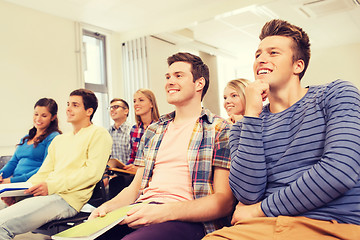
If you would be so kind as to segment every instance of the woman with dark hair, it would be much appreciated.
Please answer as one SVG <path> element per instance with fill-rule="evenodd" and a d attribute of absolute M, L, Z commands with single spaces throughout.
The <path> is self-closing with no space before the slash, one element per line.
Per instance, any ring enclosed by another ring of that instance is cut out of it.
<path fill-rule="evenodd" d="M 16 149 L 14 154 L 7 164 L 0 170 L 0 184 L 4 183 L 25 182 L 34 174 L 38 171 L 46 156 L 48 147 L 55 136 L 59 135 L 62 132 L 59 130 L 57 114 L 58 108 L 57 104 L 52 98 L 41 98 L 36 103 L 34 107 L 33 122 L 33 128 L 30 129 L 28 134 L 23 138 L 21 140 Z"/>

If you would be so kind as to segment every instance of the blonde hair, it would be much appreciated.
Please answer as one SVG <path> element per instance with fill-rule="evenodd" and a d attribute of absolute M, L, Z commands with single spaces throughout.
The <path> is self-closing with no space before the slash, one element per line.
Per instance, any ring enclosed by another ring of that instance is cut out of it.
<path fill-rule="evenodd" d="M 137 92 L 144 94 L 150 101 L 153 106 L 151 109 L 151 118 L 153 122 L 158 121 L 159 117 L 160 117 L 158 108 L 155 96 L 153 92 L 151 90 L 147 89 L 140 89 L 135 92 L 135 93 L 139 93 Z M 141 118 L 140 116 L 135 114 L 135 119 L 138 126 L 141 122 L 142 124 Z"/>
<path fill-rule="evenodd" d="M 241 78 L 236 79 L 232 80 L 227 83 L 226 87 L 229 87 L 235 90 L 239 95 L 239 96 L 244 102 L 245 104 L 245 89 L 248 85 L 250 82 L 249 80 Z"/>

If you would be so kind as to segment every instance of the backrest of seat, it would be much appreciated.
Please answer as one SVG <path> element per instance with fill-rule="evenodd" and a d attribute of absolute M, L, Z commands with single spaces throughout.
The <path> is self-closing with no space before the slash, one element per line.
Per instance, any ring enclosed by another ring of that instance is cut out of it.
<path fill-rule="evenodd" d="M 103 180 L 100 180 L 96 185 L 93 191 L 93 192 L 92 196 L 88 202 L 90 204 L 95 207 L 97 207 L 101 205 L 103 203 L 107 201 L 107 196 L 104 183 Z"/>
<path fill-rule="evenodd" d="M 12 156 L 0 156 L 0 169 L 4 167 L 9 160 L 10 160 Z"/>

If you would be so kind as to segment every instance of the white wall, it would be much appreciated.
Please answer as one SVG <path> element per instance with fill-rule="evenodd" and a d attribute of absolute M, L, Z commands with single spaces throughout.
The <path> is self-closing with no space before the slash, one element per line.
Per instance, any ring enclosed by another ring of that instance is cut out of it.
<path fill-rule="evenodd" d="M 1 31 L 0 46 L 0 54 L 1 92 L 0 97 L 2 116 L 0 119 L 0 154 L 12 154 L 14 149 L 14 145 L 18 143 L 19 139 L 27 133 L 28 129 L 32 127 L 32 115 L 34 103 L 41 97 L 50 97 L 56 100 L 59 106 L 59 118 L 62 129 L 64 129 L 66 100 L 68 95 L 71 90 L 79 87 L 77 76 L 77 66 L 75 48 L 75 39 L 74 22 L 59 18 L 0 1 L 0 27 Z"/>
<path fill-rule="evenodd" d="M 32 114 L 34 102 L 42 97 L 52 97 L 59 103 L 60 128 L 65 131 L 71 130 L 71 126 L 66 122 L 65 109 L 69 93 L 73 90 L 83 86 L 79 71 L 78 35 L 75 22 L 65 19 L 0 1 L 0 27 L 1 31 L 0 46 L 0 98 L 2 114 L 0 120 L 0 155 L 12 154 L 16 143 L 24 136 L 32 125 Z M 303 86 L 329 82 L 339 78 L 351 81 L 360 89 L 360 80 L 358 76 L 358 66 L 360 66 L 360 43 L 323 49 L 313 50 L 309 68 L 302 82 Z M 173 111 L 173 106 L 167 103 L 164 89 L 165 79 L 164 75 L 167 70 L 167 57 L 179 51 L 179 47 L 150 37 L 148 50 L 149 62 L 150 88 L 156 95 L 161 114 Z M 121 58 L 121 45 L 124 40 L 124 35 L 117 33 L 108 33 L 110 49 L 111 49 L 108 59 L 110 63 L 109 77 L 111 81 L 110 97 L 122 97 L 125 90 L 122 83 Z M 250 58 L 248 67 L 251 71 L 253 58 Z M 220 93 L 219 106 L 222 107 L 222 98 Z M 207 99 L 213 96 L 207 93 Z"/>
<path fill-rule="evenodd" d="M 333 81 L 337 79 L 341 79 L 349 81 L 355 84 L 360 89 L 360 79 L 359 75 L 360 61 L 360 43 L 346 45 L 329 48 L 313 50 L 308 69 L 302 81 L 302 86 L 314 85 L 326 83 Z"/>
<path fill-rule="evenodd" d="M 200 56 L 203 61 L 209 68 L 209 82 L 210 82 L 208 90 L 203 100 L 203 106 L 208 109 L 212 112 L 218 115 L 220 115 L 220 107 L 222 107 L 218 89 L 219 88 L 218 79 L 218 66 L 217 57 L 203 52 L 200 52 L 199 56 Z"/>
<path fill-rule="evenodd" d="M 0 128 L 0 155 L 12 155 L 16 145 L 32 126 L 32 120 L 33 106 L 38 99 L 44 97 L 51 97 L 58 103 L 60 127 L 62 131 L 71 131 L 71 125 L 67 123 L 65 111 L 69 93 L 73 90 L 84 86 L 81 77 L 81 67 L 79 63 L 79 34 L 75 22 L 62 18 L 46 14 L 12 4 L 0 1 L 0 27 L 1 31 L 0 46 L 0 71 L 1 75 L 0 96 L 1 107 Z M 109 76 L 114 82 L 111 93 L 114 97 L 120 95 L 124 92 L 121 82 L 121 49 L 121 37 L 115 33 L 109 44 L 112 51 L 108 58 L 111 63 Z M 111 32 L 107 35 L 112 37 Z"/>
<path fill-rule="evenodd" d="M 149 78 L 150 83 L 149 87 L 154 93 L 156 97 L 160 113 L 160 115 L 173 111 L 174 109 L 173 105 L 168 104 L 166 99 L 165 88 L 165 75 L 168 69 L 167 58 L 172 55 L 179 51 L 178 47 L 174 45 L 164 41 L 152 37 L 148 37 L 148 56 Z"/>
<path fill-rule="evenodd" d="M 108 48 L 110 55 L 107 60 L 110 67 L 109 68 L 108 78 L 109 82 L 109 101 L 113 98 L 122 98 L 129 102 L 133 99 L 124 99 L 124 91 L 126 91 L 122 83 L 123 82 L 122 67 L 122 39 L 120 34 L 117 33 L 107 34 L 108 40 Z"/>

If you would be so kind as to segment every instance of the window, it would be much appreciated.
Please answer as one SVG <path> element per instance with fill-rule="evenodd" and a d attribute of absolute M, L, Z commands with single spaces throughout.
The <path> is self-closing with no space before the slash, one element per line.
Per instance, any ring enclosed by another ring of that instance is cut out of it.
<path fill-rule="evenodd" d="M 108 94 L 107 68 L 106 65 L 106 36 L 96 32 L 92 32 L 87 30 L 83 30 L 82 40 L 83 48 L 83 67 L 85 84 L 85 88 L 93 91 L 97 97 L 99 103 L 98 108 L 94 116 L 92 121 L 97 125 L 107 127 L 110 125 L 110 121 L 108 112 L 106 111 L 108 104 L 109 99 Z"/>

